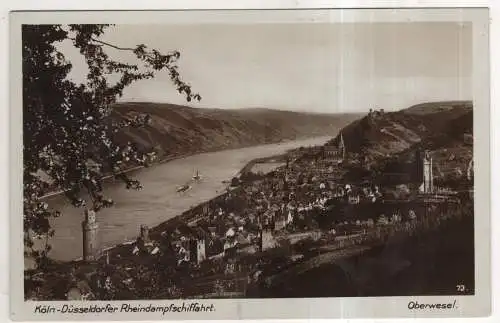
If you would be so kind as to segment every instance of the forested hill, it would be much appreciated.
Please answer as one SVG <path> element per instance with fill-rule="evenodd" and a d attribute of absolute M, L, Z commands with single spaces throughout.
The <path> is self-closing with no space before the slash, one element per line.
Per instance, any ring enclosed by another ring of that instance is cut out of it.
<path fill-rule="evenodd" d="M 437 102 L 420 104 L 406 109 L 394 112 L 385 112 L 381 110 L 373 111 L 364 117 L 353 122 L 342 129 L 343 136 L 347 150 L 356 153 L 364 153 L 374 157 L 380 157 L 397 154 L 404 151 L 417 144 L 422 148 L 432 150 L 464 143 L 464 138 L 473 133 L 473 119 L 472 102 L 466 101 L 452 101 L 448 102 Z M 335 137 L 334 142 L 339 140 Z"/>
<path fill-rule="evenodd" d="M 119 118 L 128 118 L 136 114 L 148 114 L 151 119 L 150 125 L 137 129 L 129 129 L 122 134 L 123 140 L 131 141 L 146 150 L 153 149 L 161 156 L 188 154 L 232 148 L 237 148 L 261 144 L 274 143 L 287 140 L 329 135 L 335 136 L 340 129 L 361 116 L 356 114 L 315 114 L 266 109 L 240 109 L 236 110 L 218 109 L 203 109 L 163 103 L 137 103 L 122 103 L 114 105 L 114 117 Z"/>
<path fill-rule="evenodd" d="M 395 112 L 373 111 L 364 117 L 356 120 L 342 129 L 342 133 L 347 152 L 361 155 L 360 161 L 367 165 L 383 165 L 384 172 L 393 172 L 408 173 L 414 169 L 413 163 L 418 153 L 428 150 L 433 158 L 435 170 L 434 175 L 438 178 L 464 178 L 473 155 L 473 115 L 472 102 L 466 101 L 452 101 L 448 102 L 436 102 L 420 104 Z M 339 142 L 339 136 L 331 140 L 335 144 Z"/>

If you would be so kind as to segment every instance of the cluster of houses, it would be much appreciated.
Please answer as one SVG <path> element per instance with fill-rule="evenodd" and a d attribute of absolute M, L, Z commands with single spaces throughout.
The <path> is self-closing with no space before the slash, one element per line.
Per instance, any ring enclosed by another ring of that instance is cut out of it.
<path fill-rule="evenodd" d="M 383 195 L 378 186 L 367 183 L 359 185 L 338 182 L 343 172 L 339 162 L 345 157 L 345 145 L 341 134 L 336 152 L 326 155 L 319 161 L 298 158 L 294 162 L 278 168 L 273 172 L 256 180 L 245 182 L 214 199 L 191 210 L 189 220 L 161 233 L 165 238 L 161 244 L 169 246 L 162 247 L 150 242 L 145 229 L 141 229 L 141 235 L 133 251 L 135 255 L 145 249 L 152 255 L 169 252 L 179 266 L 184 264 L 199 265 L 207 259 L 225 259 L 241 254 L 251 254 L 271 248 L 276 245 L 275 236 L 287 236 L 304 232 L 315 232 L 319 229 L 314 216 L 329 209 L 329 204 L 357 205 L 364 203 L 374 203 L 382 199 Z"/>
<path fill-rule="evenodd" d="M 259 261 L 263 251 L 276 247 L 284 239 L 293 244 L 301 239 L 310 238 L 317 240 L 326 235 L 340 238 L 373 227 L 395 224 L 408 220 L 416 219 L 420 210 L 399 206 L 404 202 L 400 197 L 392 198 L 395 205 L 385 204 L 386 209 L 380 212 L 375 206 L 388 202 L 388 188 L 381 189 L 378 185 L 368 182 L 347 183 L 342 180 L 345 170 L 342 164 L 345 158 L 345 144 L 341 134 L 335 145 L 326 146 L 319 150 L 320 158 L 303 158 L 295 151 L 292 157 L 293 161 L 251 181 L 238 181 L 237 185 L 230 187 L 225 193 L 210 201 L 190 210 L 171 226 L 163 228 L 150 237 L 150 230 L 146 227 L 141 227 L 139 238 L 131 246 L 132 257 L 147 254 L 154 257 L 168 258 L 179 267 L 186 266 L 200 269 L 207 263 L 212 265 L 211 274 L 219 274 L 242 270 L 241 258 L 247 256 L 253 257 Z M 350 208 L 356 210 L 367 209 L 377 209 L 377 215 L 369 218 L 355 216 L 340 220 L 327 232 L 319 228 L 318 219 L 327 214 L 335 214 L 341 208 Z M 442 193 L 432 182 L 432 160 L 427 156 L 423 163 L 424 182 L 421 189 L 424 194 L 433 193 L 432 198 L 437 199 L 439 193 L 449 199 L 449 192 Z M 302 156 L 309 154 L 312 149 L 302 149 Z"/>
<path fill-rule="evenodd" d="M 335 148 L 326 148 L 327 154 L 318 161 L 297 158 L 294 162 L 278 168 L 273 172 L 257 180 L 247 182 L 192 210 L 190 218 L 185 225 L 180 225 L 173 230 L 163 232 L 169 239 L 168 243 L 174 251 L 179 265 L 186 262 L 199 264 L 206 259 L 217 257 L 225 257 L 242 250 L 250 253 L 265 249 L 268 245 L 266 236 L 268 232 L 277 233 L 286 231 L 297 232 L 317 229 L 317 225 L 311 215 L 326 210 L 329 202 L 334 201 L 352 205 L 363 203 L 373 203 L 382 198 L 382 194 L 377 186 L 369 183 L 359 186 L 339 182 L 343 170 L 339 164 L 345 157 L 345 145 L 341 134 Z M 138 253 L 144 243 L 139 241 L 133 252 Z M 150 253 L 161 252 L 161 248 L 150 247 Z"/>

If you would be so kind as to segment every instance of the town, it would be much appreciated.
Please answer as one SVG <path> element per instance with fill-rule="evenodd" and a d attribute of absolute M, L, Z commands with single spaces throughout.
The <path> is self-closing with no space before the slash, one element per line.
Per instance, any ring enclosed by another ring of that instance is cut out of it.
<path fill-rule="evenodd" d="M 84 258 L 64 276 L 72 283 L 70 289 L 59 291 L 59 299 L 124 299 L 264 297 L 265 290 L 275 284 L 283 283 L 290 276 L 339 258 L 359 254 L 396 236 L 410 236 L 417 232 L 434 229 L 444 222 L 472 214 L 473 196 L 473 177 L 471 161 L 464 165 L 463 186 L 447 187 L 445 182 L 436 185 L 433 171 L 436 166 L 430 151 L 416 151 L 410 164 L 414 173 L 388 174 L 387 170 L 382 170 L 382 177 L 376 177 L 376 166 L 360 167 L 359 154 L 349 153 L 349 142 L 340 134 L 324 146 L 299 148 L 281 156 L 274 156 L 250 165 L 228 183 L 227 191 L 217 197 L 186 212 L 180 216 L 151 229 L 144 225 L 140 226 L 137 240 L 102 251 L 95 241 L 98 229 L 93 212 L 88 210 L 83 224 Z"/>

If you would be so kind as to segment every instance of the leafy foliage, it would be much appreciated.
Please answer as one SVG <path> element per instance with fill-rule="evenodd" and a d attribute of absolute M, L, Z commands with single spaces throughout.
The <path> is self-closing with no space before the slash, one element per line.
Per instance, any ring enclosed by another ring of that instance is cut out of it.
<path fill-rule="evenodd" d="M 127 189 L 141 189 L 140 183 L 127 177 L 123 171 L 133 165 L 144 165 L 155 156 L 153 152 L 141 151 L 131 143 L 122 144 L 116 139 L 120 131 L 129 127 L 142 127 L 151 120 L 148 115 L 138 115 L 126 120 L 110 119 L 111 106 L 122 94 L 124 89 L 135 81 L 153 78 L 158 71 L 166 71 L 177 90 L 188 101 L 201 100 L 201 96 L 191 90 L 190 85 L 181 79 L 176 64 L 181 54 L 177 51 L 163 54 L 142 44 L 132 48 L 125 48 L 105 42 L 99 39 L 110 25 L 24 25 L 22 30 L 23 70 L 23 115 L 24 221 L 25 245 L 38 257 L 45 257 L 50 249 L 48 243 L 42 252 L 33 250 L 33 234 L 49 236 L 54 234 L 48 219 L 61 215 L 40 199 L 48 190 L 61 189 L 75 207 L 87 207 L 96 211 L 112 205 L 113 201 L 103 196 L 102 179 L 111 173 L 125 182 Z M 71 41 L 83 57 L 88 67 L 85 84 L 78 84 L 67 77 L 73 66 L 56 46 L 63 41 Z M 111 59 L 106 52 L 107 48 L 134 53 L 137 64 L 127 64 Z M 39 177 L 40 172 L 45 173 L 54 182 L 49 186 Z M 109 80 L 118 76 L 118 81 L 112 84 Z"/>

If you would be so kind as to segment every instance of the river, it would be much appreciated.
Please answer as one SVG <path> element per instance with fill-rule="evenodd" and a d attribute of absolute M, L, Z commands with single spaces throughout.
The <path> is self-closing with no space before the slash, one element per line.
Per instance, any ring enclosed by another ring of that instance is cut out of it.
<path fill-rule="evenodd" d="M 105 185 L 105 194 L 114 200 L 115 206 L 101 210 L 97 215 L 99 226 L 98 236 L 100 248 L 106 248 L 136 238 L 141 224 L 152 227 L 180 214 L 188 209 L 212 198 L 221 193 L 227 185 L 222 182 L 229 180 L 239 172 L 247 163 L 254 159 L 280 154 L 290 149 L 306 146 L 325 144 L 332 137 L 317 137 L 313 138 L 291 141 L 275 144 L 271 144 L 199 154 L 171 161 L 135 171 L 130 175 L 134 178 L 140 180 L 144 188 L 140 191 L 126 190 L 122 182 L 110 182 Z M 83 218 L 83 210 L 72 207 L 63 196 L 53 196 L 48 199 L 49 205 L 61 211 L 63 216 L 52 220 L 52 225 L 55 230 L 55 235 L 51 240 L 52 249 L 50 253 L 51 258 L 64 261 L 76 259 L 82 257 L 82 235 L 81 222 Z M 198 183 L 192 184 L 192 189 L 185 193 L 180 194 L 176 191 L 178 186 L 185 184 L 193 175 L 197 169 L 204 178 Z"/>

